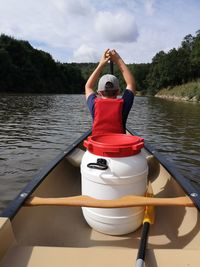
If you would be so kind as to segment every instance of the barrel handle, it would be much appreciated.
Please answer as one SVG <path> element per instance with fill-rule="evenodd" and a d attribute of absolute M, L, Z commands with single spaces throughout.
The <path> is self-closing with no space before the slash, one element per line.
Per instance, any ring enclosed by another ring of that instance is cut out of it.
<path fill-rule="evenodd" d="M 91 163 L 87 164 L 87 167 L 93 169 L 104 170 L 108 169 L 107 161 L 105 159 L 99 158 L 98 158 L 96 163 Z"/>
<path fill-rule="evenodd" d="M 101 176 L 99 177 L 105 180 L 108 179 L 110 182 L 113 178 L 114 183 L 115 181 L 115 184 L 117 180 L 115 180 L 121 178 L 119 176 L 115 176 L 117 175 L 115 174 L 111 172 L 112 173 L 102 173 L 98 176 Z"/>

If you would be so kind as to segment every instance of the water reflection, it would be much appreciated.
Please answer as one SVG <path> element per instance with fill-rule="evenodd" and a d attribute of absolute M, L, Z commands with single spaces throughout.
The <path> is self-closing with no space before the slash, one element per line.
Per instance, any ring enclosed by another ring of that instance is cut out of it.
<path fill-rule="evenodd" d="M 200 123 L 199 125 L 200 117 L 200 105 L 198 104 L 181 102 L 175 102 L 154 98 L 144 98 L 140 99 L 136 98 L 135 105 L 131 112 L 131 115 L 129 119 L 129 125 L 137 131 L 148 141 L 155 146 L 158 151 L 165 154 L 170 161 L 173 161 L 186 178 L 190 178 L 195 177 L 200 179 L 200 173 L 199 169 L 200 165 Z"/>
<path fill-rule="evenodd" d="M 0 100 L 0 166 L 1 170 L 0 179 L 0 209 L 2 209 L 24 186 L 40 169 L 52 159 L 66 146 L 76 139 L 87 130 L 91 127 L 91 117 L 85 105 L 85 101 L 84 96 L 76 95 L 1 95 Z M 153 98 L 140 97 L 135 99 L 135 102 L 128 119 L 128 126 L 140 134 L 159 151 L 167 156 L 169 160 L 175 162 L 182 173 L 187 177 L 198 177 L 199 173 L 200 149 L 200 129 L 199 125 L 200 117 L 200 105 L 189 103 L 179 103 Z"/>

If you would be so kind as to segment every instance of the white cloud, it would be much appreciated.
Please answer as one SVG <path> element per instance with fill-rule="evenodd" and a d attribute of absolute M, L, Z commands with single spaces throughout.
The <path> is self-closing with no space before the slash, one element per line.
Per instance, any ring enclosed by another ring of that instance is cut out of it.
<path fill-rule="evenodd" d="M 87 0 L 71 0 L 65 1 L 61 0 L 66 4 L 66 6 L 68 13 L 68 14 L 82 16 L 87 16 L 91 14 L 93 12 L 93 8 L 92 7 Z"/>
<path fill-rule="evenodd" d="M 73 52 L 73 56 L 71 60 L 71 61 L 78 62 L 97 62 L 99 58 L 98 54 L 99 54 L 98 50 L 93 47 L 86 44 L 82 44 L 78 49 Z"/>
<path fill-rule="evenodd" d="M 97 62 L 102 52 L 107 48 L 115 48 L 123 57 L 127 63 L 140 62 L 150 62 L 152 58 L 158 51 L 180 46 L 182 40 L 185 35 L 190 33 L 194 34 L 200 24 L 200 18 L 199 13 L 200 5 L 200 1 L 192 0 L 190 2 L 179 0 L 160 1 L 156 0 L 145 0 L 141 1 L 123 0 L 44 0 L 37 1 L 29 0 L 0 0 L 0 33 L 5 33 L 19 39 L 28 40 L 35 48 L 39 48 L 52 54 L 53 58 L 62 62 L 77 61 Z"/>
<path fill-rule="evenodd" d="M 155 10 L 154 6 L 155 2 L 155 0 L 145 0 L 145 4 L 144 2 L 146 12 L 147 14 L 152 16 L 154 14 Z"/>
<path fill-rule="evenodd" d="M 123 42 L 123 43 L 136 41 L 136 40 L 138 36 L 138 31 L 136 23 L 133 15 L 126 11 L 122 10 L 119 11 L 114 13 L 115 12 L 107 11 L 102 11 L 98 13 L 95 23 L 95 28 L 98 34 L 100 34 L 105 41 L 112 42 Z"/>
<path fill-rule="evenodd" d="M 34 1 L 26 1 L 22 0 L 17 2 L 13 0 L 7 0 L 7 2 L 1 5 L 0 27 L 0 31 L 9 34 L 16 36 L 19 38 L 35 39 L 45 42 L 51 42 L 56 39 L 55 36 L 56 31 L 59 27 L 61 23 L 61 18 L 58 13 L 51 1 L 44 0 L 40 2 Z"/>

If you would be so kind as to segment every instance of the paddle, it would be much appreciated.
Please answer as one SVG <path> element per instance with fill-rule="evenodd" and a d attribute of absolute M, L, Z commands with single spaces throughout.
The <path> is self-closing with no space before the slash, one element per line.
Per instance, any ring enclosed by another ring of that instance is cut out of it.
<path fill-rule="evenodd" d="M 93 198 L 88 196 L 81 195 L 79 196 L 68 197 L 58 198 L 50 198 L 30 197 L 25 203 L 26 206 L 38 206 L 42 205 L 65 206 L 81 206 L 85 207 L 106 208 L 117 208 L 141 206 L 183 206 L 192 207 L 195 205 L 190 198 L 186 196 L 181 197 L 169 198 L 155 198 L 131 195 L 122 197 L 122 198 L 110 200 L 101 200 Z"/>
<path fill-rule="evenodd" d="M 114 70 L 114 64 L 112 60 L 110 60 L 110 72 L 113 76 Z"/>
<path fill-rule="evenodd" d="M 144 265 L 146 252 L 146 248 L 147 244 L 148 236 L 150 225 L 154 223 L 154 207 L 152 206 L 146 206 L 145 211 L 143 222 L 143 225 L 141 237 L 140 246 L 138 251 L 136 263 L 135 267 L 143 267 Z M 153 197 L 153 192 L 150 182 L 149 184 L 147 194 L 148 197 Z"/>

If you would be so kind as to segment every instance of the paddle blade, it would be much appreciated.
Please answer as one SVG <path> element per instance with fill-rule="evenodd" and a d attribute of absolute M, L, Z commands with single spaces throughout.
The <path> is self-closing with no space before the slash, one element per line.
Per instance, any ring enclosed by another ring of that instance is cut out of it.
<path fill-rule="evenodd" d="M 150 224 L 154 224 L 155 218 L 155 210 L 154 206 L 146 206 L 143 220 L 143 225 L 146 222 Z M 151 197 L 152 199 L 154 195 L 153 194 L 153 189 L 151 184 L 149 181 L 148 185 L 147 194 L 146 192 L 146 197 Z"/>

